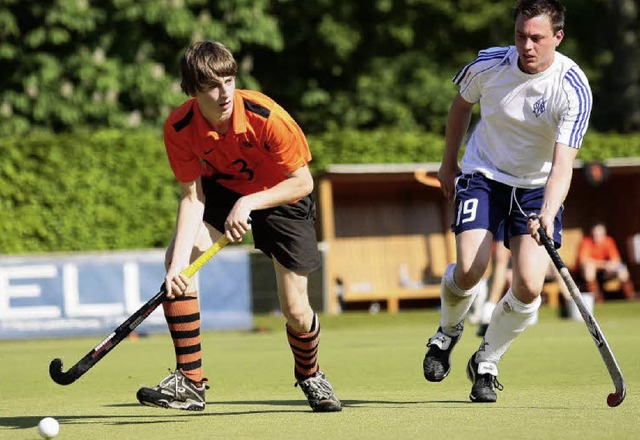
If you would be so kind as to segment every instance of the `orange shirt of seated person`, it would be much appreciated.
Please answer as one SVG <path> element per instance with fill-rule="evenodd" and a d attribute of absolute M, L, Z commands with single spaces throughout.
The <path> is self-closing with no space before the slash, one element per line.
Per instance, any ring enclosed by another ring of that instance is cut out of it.
<path fill-rule="evenodd" d="M 597 223 L 592 226 L 590 236 L 585 236 L 582 240 L 578 252 L 578 268 L 587 285 L 588 290 L 594 294 L 597 302 L 602 302 L 604 298 L 600 284 L 601 281 L 617 278 L 622 284 L 622 289 L 624 294 L 627 299 L 632 299 L 636 296 L 633 284 L 630 279 L 628 269 L 621 259 L 619 250 L 613 238 L 607 235 L 607 231 L 604 223 Z"/>

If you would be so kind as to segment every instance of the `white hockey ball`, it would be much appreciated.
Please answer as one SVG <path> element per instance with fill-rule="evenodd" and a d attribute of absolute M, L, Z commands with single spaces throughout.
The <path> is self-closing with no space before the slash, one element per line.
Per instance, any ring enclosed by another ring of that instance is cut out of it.
<path fill-rule="evenodd" d="M 57 436 L 59 432 L 60 428 L 59 424 L 57 420 L 51 417 L 45 417 L 39 422 L 38 427 L 38 431 L 43 438 L 47 439 L 51 439 Z"/>

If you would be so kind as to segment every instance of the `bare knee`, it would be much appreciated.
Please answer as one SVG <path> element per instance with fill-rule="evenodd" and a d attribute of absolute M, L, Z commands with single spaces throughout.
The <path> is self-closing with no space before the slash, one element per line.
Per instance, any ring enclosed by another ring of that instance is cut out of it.
<path fill-rule="evenodd" d="M 274 263 L 278 287 L 278 291 L 282 312 L 287 321 L 288 325 L 297 331 L 304 332 L 308 331 L 312 323 L 314 313 L 309 302 L 307 288 L 307 275 L 294 272 L 285 268 L 278 262 L 274 258 Z"/>
<path fill-rule="evenodd" d="M 459 288 L 464 290 L 468 290 L 475 286 L 480 280 L 484 274 L 486 270 L 486 266 L 483 268 L 477 266 L 479 265 L 473 265 L 467 266 L 463 264 L 457 264 L 454 271 L 454 280 L 456 284 Z"/>
<path fill-rule="evenodd" d="M 520 280 L 512 284 L 512 289 L 513 293 L 517 299 L 526 304 L 532 303 L 540 295 L 542 288 L 542 283 L 536 281 L 530 280 Z"/>
<path fill-rule="evenodd" d="M 455 269 L 453 276 L 456 284 L 460 289 L 468 290 L 474 287 L 484 275 L 488 266 L 491 257 L 492 241 L 492 236 L 488 231 L 478 230 L 468 230 L 460 233 L 456 238 L 456 243 L 457 259 Z"/>

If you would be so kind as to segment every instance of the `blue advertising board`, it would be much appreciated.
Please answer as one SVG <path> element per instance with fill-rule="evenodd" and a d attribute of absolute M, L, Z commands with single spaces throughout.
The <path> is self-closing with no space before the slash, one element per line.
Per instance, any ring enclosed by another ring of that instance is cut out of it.
<path fill-rule="evenodd" d="M 159 291 L 164 277 L 164 252 L 160 250 L 124 251 L 104 253 L 77 253 L 30 256 L 0 257 L 0 339 L 59 337 L 109 333 Z M 226 248 L 204 265 L 196 275 L 201 308 L 202 330 L 214 330 L 247 329 L 252 327 L 250 262 L 248 252 L 242 249 Z M 137 328 L 138 332 L 168 331 L 162 311 L 159 307 Z"/>

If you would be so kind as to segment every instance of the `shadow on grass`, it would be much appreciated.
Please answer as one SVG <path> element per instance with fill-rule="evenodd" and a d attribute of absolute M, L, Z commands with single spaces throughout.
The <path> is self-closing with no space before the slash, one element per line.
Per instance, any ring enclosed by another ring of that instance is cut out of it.
<path fill-rule="evenodd" d="M 309 412 L 310 408 L 305 400 L 296 399 L 298 400 L 245 400 L 223 401 L 211 401 L 207 402 L 207 409 L 219 406 L 280 406 L 299 407 L 300 411 L 287 410 L 277 411 L 273 410 L 261 411 L 247 411 L 246 414 L 265 412 L 265 413 L 274 412 Z M 402 407 L 414 405 L 443 404 L 468 404 L 472 402 L 459 400 L 441 401 L 402 401 L 380 400 L 342 400 L 343 408 L 372 407 L 380 406 L 391 407 Z M 140 407 L 141 405 L 137 403 L 125 403 L 123 404 L 116 404 L 106 405 L 107 407 L 122 408 L 127 408 Z"/>
<path fill-rule="evenodd" d="M 498 404 L 486 404 L 476 403 L 466 400 L 419 400 L 413 401 L 399 400 L 342 400 L 343 408 L 350 409 L 383 407 L 386 408 L 404 408 L 414 406 L 422 406 L 429 407 L 434 406 L 456 408 L 490 408 L 503 409 L 504 407 Z M 245 412 L 219 412 L 215 415 L 232 415 L 262 413 L 289 412 L 309 412 L 311 411 L 306 401 L 302 400 L 236 400 L 232 401 L 211 401 L 207 402 L 207 406 L 206 415 L 207 410 L 216 411 L 216 406 L 260 406 L 299 407 L 299 410 L 249 410 Z M 140 406 L 138 403 L 129 403 L 125 404 L 120 404 L 106 405 L 110 407 L 117 407 L 128 408 Z M 545 406 L 538 409 L 550 409 L 561 410 L 570 409 L 567 407 L 553 407 Z M 538 407 L 523 406 L 522 409 L 535 409 Z"/>
<path fill-rule="evenodd" d="M 80 415 L 68 416 L 51 414 L 16 417 L 0 417 L 0 427 L 12 429 L 22 429 L 36 427 L 41 419 L 48 416 L 56 418 L 61 425 L 87 424 L 98 423 L 108 425 L 157 424 L 188 422 L 190 417 L 235 416 L 276 413 L 311 413 L 310 409 L 306 401 L 296 400 L 240 400 L 238 401 L 224 401 L 208 402 L 208 407 L 202 412 L 157 409 L 157 414 L 124 414 L 120 416 L 109 415 Z M 490 409 L 503 410 L 505 407 L 495 404 L 481 404 L 473 403 L 467 400 L 433 400 L 411 401 L 377 400 L 342 400 L 344 410 L 370 409 L 375 407 L 388 408 L 405 408 L 413 406 L 433 406 L 470 409 L 480 407 Z M 238 405 L 286 407 L 295 407 L 295 409 L 257 409 L 241 411 L 216 411 L 216 405 L 225 405 L 229 406 Z M 110 408 L 133 408 L 138 407 L 142 409 L 149 408 L 136 403 L 104 405 Z M 550 407 L 545 405 L 539 407 L 523 406 L 522 409 L 565 410 L 570 408 L 564 407 Z"/>
<path fill-rule="evenodd" d="M 0 417 L 0 428 L 17 429 L 35 428 L 43 417 L 53 417 L 62 425 L 76 425 L 97 423 L 105 425 L 157 424 L 184 422 L 188 422 L 190 417 L 203 417 L 282 413 L 310 413 L 311 409 L 305 401 L 252 401 L 236 402 L 211 402 L 203 412 L 195 411 L 169 410 L 156 407 L 157 413 L 151 414 L 147 413 L 141 414 L 123 414 L 119 416 L 111 414 L 101 415 L 57 415 L 53 414 L 24 416 L 20 417 Z M 216 412 L 216 405 L 230 405 L 232 404 L 261 406 L 259 405 L 288 406 L 300 407 L 298 409 L 276 409 Z M 150 409 L 137 403 L 133 404 L 114 404 L 105 406 L 111 408 L 131 408 Z"/>

